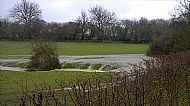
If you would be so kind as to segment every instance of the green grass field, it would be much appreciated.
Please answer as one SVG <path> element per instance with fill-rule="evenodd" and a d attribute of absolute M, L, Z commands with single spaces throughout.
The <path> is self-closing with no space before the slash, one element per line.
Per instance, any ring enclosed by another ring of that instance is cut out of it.
<path fill-rule="evenodd" d="M 28 91 L 30 91 L 35 90 L 35 84 L 39 87 L 40 89 L 44 84 L 47 86 L 52 86 L 50 87 L 55 88 L 58 86 L 56 82 L 56 81 L 59 82 L 64 81 L 62 82 L 68 83 L 75 80 L 76 78 L 84 76 L 83 77 L 91 78 L 92 76 L 101 75 L 99 76 L 105 75 L 103 76 L 110 75 L 110 73 L 104 73 L 86 72 L 60 71 L 42 72 L 21 72 L 5 71 L 1 71 L 0 69 L 0 102 L 1 104 L 1 99 L 4 100 L 10 99 L 14 99 L 15 97 L 16 96 L 12 93 L 20 94 L 22 90 L 22 87 L 18 85 L 22 85 L 26 87 L 26 83 L 27 85 Z M 36 84 L 32 83 L 35 82 L 35 83 Z"/>
<path fill-rule="evenodd" d="M 98 55 L 117 54 L 145 54 L 147 49 L 148 49 L 148 44 L 133 44 L 115 43 L 102 43 L 84 42 L 56 42 L 58 55 L 94 55 Z M 12 41 L 0 41 L 0 55 L 31 55 L 31 49 L 30 42 L 24 42 L 18 41 L 20 42 Z"/>
<path fill-rule="evenodd" d="M 101 73 L 81 72 L 57 72 L 59 71 L 51 72 L 21 72 L 5 71 L 1 71 L 0 69 L 0 102 L 1 104 L 1 100 L 5 100 L 14 98 L 13 92 L 14 93 L 20 94 L 22 89 L 19 85 L 20 84 L 26 86 L 26 84 L 29 91 L 34 90 L 35 86 L 35 84 L 39 87 L 40 87 L 45 83 L 53 88 L 56 88 L 57 84 L 56 85 L 56 81 L 60 81 L 62 80 L 67 83 L 71 81 L 72 81 L 78 77 L 82 76 L 91 77 L 94 75 L 104 75 L 104 77 L 106 73 Z M 97 55 L 118 54 L 145 54 L 147 49 L 148 49 L 148 44 L 133 44 L 113 43 L 102 43 L 82 42 L 56 42 L 58 55 L 71 55 L 69 56 L 78 55 Z M 31 49 L 30 42 L 12 41 L 0 41 L 0 54 L 1 56 L 12 55 L 31 55 Z"/>

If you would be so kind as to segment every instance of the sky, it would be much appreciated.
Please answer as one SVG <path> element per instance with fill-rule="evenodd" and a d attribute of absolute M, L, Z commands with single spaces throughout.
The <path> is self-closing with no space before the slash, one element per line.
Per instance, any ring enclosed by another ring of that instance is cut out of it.
<path fill-rule="evenodd" d="M 90 8 L 97 5 L 101 6 L 110 11 L 115 12 L 116 15 L 118 19 L 140 19 L 141 17 L 145 17 L 149 19 L 155 19 L 159 18 L 168 19 L 171 17 L 170 14 L 174 9 L 174 8 L 177 4 L 176 0 L 28 0 L 39 4 L 42 11 L 42 17 L 45 21 L 50 22 L 66 22 L 76 20 L 80 15 L 81 11 L 85 11 L 88 13 Z M 9 11 L 15 4 L 20 3 L 21 0 L 0 0 L 0 16 L 3 17 L 7 17 L 9 13 Z"/>

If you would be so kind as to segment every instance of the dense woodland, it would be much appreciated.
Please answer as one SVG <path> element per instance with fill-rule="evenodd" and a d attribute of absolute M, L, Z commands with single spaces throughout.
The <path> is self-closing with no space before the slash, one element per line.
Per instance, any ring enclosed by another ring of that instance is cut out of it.
<path fill-rule="evenodd" d="M 171 18 L 169 20 L 159 19 L 155 19 L 149 20 L 143 16 L 140 20 L 118 19 L 117 14 L 108 10 L 103 7 L 97 5 L 88 9 L 90 10 L 81 11 L 81 14 L 75 21 L 62 23 L 54 22 L 46 22 L 42 17 L 42 12 L 40 8 L 39 4 L 31 2 L 27 0 L 22 0 L 22 2 L 17 4 L 12 8 L 10 10 L 8 18 L 0 18 L 0 39 L 9 40 L 30 40 L 41 37 L 43 38 L 45 37 L 55 41 L 73 40 L 88 41 L 99 41 L 103 42 L 118 41 L 128 43 L 152 43 L 152 47 L 149 49 L 155 50 L 159 49 L 158 52 L 154 52 L 158 54 L 161 53 L 165 53 L 179 51 L 184 51 L 189 50 L 190 46 L 190 35 L 189 37 L 190 31 L 190 0 L 185 0 L 179 1 L 178 6 L 176 6 L 171 14 Z"/>

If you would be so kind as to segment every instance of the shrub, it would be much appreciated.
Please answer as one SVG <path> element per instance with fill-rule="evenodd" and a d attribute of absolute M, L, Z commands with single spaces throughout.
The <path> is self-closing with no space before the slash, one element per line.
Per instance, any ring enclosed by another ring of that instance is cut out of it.
<path fill-rule="evenodd" d="M 164 55 L 168 54 L 172 52 L 171 47 L 172 49 L 172 41 L 168 39 L 159 39 L 161 40 L 157 40 L 151 43 L 149 48 L 147 52 L 147 55 L 150 56 L 160 55 Z"/>
<path fill-rule="evenodd" d="M 166 39 L 162 38 L 158 40 L 156 40 L 150 44 L 150 46 L 147 52 L 148 57 L 149 56 L 162 55 L 167 55 L 171 53 L 183 52 L 190 51 L 190 40 L 182 40 L 182 38 L 178 38 L 180 37 L 176 38 L 168 38 Z"/>
<path fill-rule="evenodd" d="M 54 45 L 49 42 L 45 41 L 36 41 L 38 42 L 33 42 L 32 47 L 32 55 L 31 60 L 27 68 L 29 69 L 27 70 L 48 70 L 57 69 L 61 67 L 61 66 L 59 62 L 58 56 L 56 55 L 55 50 L 56 50 Z"/>

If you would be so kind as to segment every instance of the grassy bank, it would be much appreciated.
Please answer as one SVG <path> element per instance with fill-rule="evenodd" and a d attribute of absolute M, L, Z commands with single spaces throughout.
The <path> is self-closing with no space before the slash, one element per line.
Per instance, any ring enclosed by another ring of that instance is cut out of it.
<path fill-rule="evenodd" d="M 84 42 L 58 42 L 54 43 L 57 45 L 57 51 L 59 55 L 97 55 L 117 54 L 145 54 L 145 53 L 148 48 L 148 44 L 132 44 L 114 43 L 102 43 Z M 31 55 L 31 49 L 30 42 L 12 41 L 0 41 L 0 55 Z"/>

